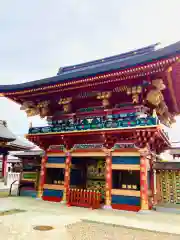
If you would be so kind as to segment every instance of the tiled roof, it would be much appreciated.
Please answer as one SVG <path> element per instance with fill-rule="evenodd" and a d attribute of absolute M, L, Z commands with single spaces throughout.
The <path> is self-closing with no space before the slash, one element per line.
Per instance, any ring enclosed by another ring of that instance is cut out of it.
<path fill-rule="evenodd" d="M 163 48 L 156 50 L 154 48 L 157 44 L 144 48 L 135 50 L 128 53 L 117 55 L 113 57 L 106 58 L 95 61 L 90 62 L 76 65 L 68 67 L 61 68 L 57 76 L 39 80 L 13 85 L 0 85 L 0 91 L 1 93 L 21 90 L 45 86 L 48 85 L 56 84 L 61 82 L 73 80 L 79 78 L 90 76 L 94 76 L 94 75 L 112 71 L 115 70 L 120 70 L 143 64 L 160 59 L 162 59 L 179 54 L 180 54 L 180 41 L 178 42 Z"/>
<path fill-rule="evenodd" d="M 21 158 L 21 157 L 32 156 L 42 156 L 44 154 L 43 150 L 29 150 L 31 151 L 26 151 L 20 152 L 13 154 L 15 156 Z"/>
<path fill-rule="evenodd" d="M 21 139 L 17 137 L 14 141 L 8 143 L 7 146 L 8 147 L 9 147 L 14 150 L 18 149 L 23 150 L 28 150 L 33 148 L 34 146 L 33 144 L 24 140 L 21 140 Z"/>
<path fill-rule="evenodd" d="M 16 137 L 8 128 L 5 121 L 0 120 L 0 141 L 12 141 L 16 139 Z"/>
<path fill-rule="evenodd" d="M 177 148 L 171 148 L 169 151 L 170 154 L 173 155 L 177 155 L 175 154 L 180 155 L 180 147 L 175 147 Z"/>

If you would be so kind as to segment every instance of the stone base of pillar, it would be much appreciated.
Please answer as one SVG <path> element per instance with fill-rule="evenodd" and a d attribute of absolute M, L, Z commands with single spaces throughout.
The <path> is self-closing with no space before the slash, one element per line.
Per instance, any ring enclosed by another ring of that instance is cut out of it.
<path fill-rule="evenodd" d="M 110 205 L 104 205 L 102 208 L 106 210 L 112 210 L 112 206 Z"/>
<path fill-rule="evenodd" d="M 36 200 L 42 200 L 42 198 L 41 197 L 37 197 Z"/>
<path fill-rule="evenodd" d="M 59 203 L 62 204 L 66 205 L 67 203 L 67 201 L 65 200 L 63 200 Z"/>
<path fill-rule="evenodd" d="M 42 199 L 43 192 L 40 190 L 38 190 L 37 194 L 37 198 L 40 199 Z"/>
<path fill-rule="evenodd" d="M 140 214 L 148 214 L 152 213 L 152 210 L 141 210 L 137 212 Z"/>
<path fill-rule="evenodd" d="M 154 194 L 153 203 L 153 205 L 157 205 L 158 201 L 157 198 L 157 194 Z"/>

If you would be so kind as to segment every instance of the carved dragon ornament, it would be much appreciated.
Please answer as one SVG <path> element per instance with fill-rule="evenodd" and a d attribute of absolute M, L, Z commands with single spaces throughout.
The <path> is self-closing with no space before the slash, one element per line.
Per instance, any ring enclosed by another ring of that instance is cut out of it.
<path fill-rule="evenodd" d="M 69 113 L 71 110 L 71 106 L 72 98 L 70 97 L 66 97 L 68 98 L 61 98 L 58 103 L 60 105 L 62 105 L 63 109 L 63 110 L 65 113 Z"/>
<path fill-rule="evenodd" d="M 103 107 L 107 108 L 110 104 L 109 100 L 112 95 L 112 93 L 110 92 L 101 92 L 97 93 L 97 99 L 101 100 L 102 102 Z"/>
<path fill-rule="evenodd" d="M 46 117 L 49 111 L 49 103 L 51 102 L 47 101 L 42 101 L 37 104 L 35 104 L 35 103 L 31 101 L 26 101 L 28 102 L 24 102 L 21 107 L 20 110 L 24 110 L 26 113 L 28 117 L 30 117 L 40 115 L 41 119 L 42 118 Z"/>
<path fill-rule="evenodd" d="M 171 124 L 175 122 L 174 116 L 170 113 L 166 104 L 164 98 L 162 91 L 166 88 L 165 84 L 164 84 L 162 79 L 154 79 L 156 80 L 152 80 L 152 86 L 153 88 L 147 93 L 146 97 L 146 101 L 153 106 L 156 111 L 156 112 L 159 117 L 160 121 L 164 124 L 169 127 L 171 126 Z"/>

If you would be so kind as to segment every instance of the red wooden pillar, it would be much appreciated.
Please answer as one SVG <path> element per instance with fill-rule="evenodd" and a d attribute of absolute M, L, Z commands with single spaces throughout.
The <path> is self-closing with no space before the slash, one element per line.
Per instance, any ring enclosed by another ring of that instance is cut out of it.
<path fill-rule="evenodd" d="M 150 184 L 152 195 L 152 206 L 156 204 L 156 178 L 155 180 L 156 176 L 156 172 L 153 168 L 153 164 L 154 158 L 152 155 L 150 162 L 151 160 L 150 165 Z"/>
<path fill-rule="evenodd" d="M 37 197 L 40 198 L 42 197 L 43 191 L 43 187 L 45 183 L 46 171 L 47 154 L 45 151 L 45 155 L 42 157 L 41 164 L 41 168 L 39 182 L 38 192 Z"/>
<path fill-rule="evenodd" d="M 3 178 L 6 177 L 6 173 L 7 163 L 7 157 L 8 155 L 7 154 L 3 154 L 2 161 L 2 176 Z"/>
<path fill-rule="evenodd" d="M 105 194 L 105 204 L 104 208 L 106 209 L 110 209 L 112 208 L 111 203 L 111 198 L 112 182 L 112 155 L 110 151 L 109 151 L 107 152 L 106 153 L 106 160 L 105 158 L 106 166 L 106 177 Z"/>
<path fill-rule="evenodd" d="M 64 179 L 64 189 L 63 198 L 63 202 L 65 202 L 66 204 L 67 200 L 67 195 L 69 191 L 70 185 L 70 174 L 71 160 L 72 158 L 70 153 L 68 152 L 67 152 L 65 164 L 65 168 Z"/>
<path fill-rule="evenodd" d="M 157 197 L 158 199 L 157 192 L 157 182 L 156 178 L 157 178 L 156 174 L 156 170 L 154 168 L 153 170 L 153 186 L 154 184 L 153 193 L 153 205 L 156 205 L 157 203 Z"/>
<path fill-rule="evenodd" d="M 148 197 L 148 187 L 147 170 L 147 161 L 146 156 L 142 155 L 144 156 L 140 156 L 140 188 L 141 204 L 141 208 L 142 212 L 144 210 L 149 210 Z"/>

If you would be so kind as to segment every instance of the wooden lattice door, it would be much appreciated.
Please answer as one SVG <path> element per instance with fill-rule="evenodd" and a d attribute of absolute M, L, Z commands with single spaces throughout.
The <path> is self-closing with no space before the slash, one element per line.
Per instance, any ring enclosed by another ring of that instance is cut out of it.
<path fill-rule="evenodd" d="M 163 203 L 169 203 L 176 204 L 180 204 L 180 172 L 178 171 L 161 171 L 160 176 L 160 183 L 161 199 Z"/>

